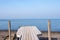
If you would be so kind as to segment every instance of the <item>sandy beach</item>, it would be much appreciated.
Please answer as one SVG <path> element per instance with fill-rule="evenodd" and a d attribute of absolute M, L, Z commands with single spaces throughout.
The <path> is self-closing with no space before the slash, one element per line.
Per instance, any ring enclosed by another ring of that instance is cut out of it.
<path fill-rule="evenodd" d="M 8 31 L 6 30 L 0 30 L 0 40 L 4 40 L 5 37 L 8 36 Z M 60 40 L 60 32 L 51 32 L 52 39 L 53 38 L 57 38 L 57 40 Z M 42 31 L 42 36 L 39 37 L 43 37 L 46 38 L 48 36 L 47 33 L 48 32 Z M 11 35 L 14 35 L 16 32 L 16 30 L 12 30 L 11 33 Z"/>
<path fill-rule="evenodd" d="M 8 36 L 8 30 L 0 30 L 0 40 L 4 40 L 5 37 Z M 13 31 L 12 29 L 11 33 L 12 37 L 14 35 L 16 31 Z"/>

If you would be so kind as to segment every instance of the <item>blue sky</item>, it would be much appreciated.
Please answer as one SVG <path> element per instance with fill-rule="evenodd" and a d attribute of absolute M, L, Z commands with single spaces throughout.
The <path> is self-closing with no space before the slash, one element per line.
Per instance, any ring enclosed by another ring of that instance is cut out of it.
<path fill-rule="evenodd" d="M 60 0 L 0 0 L 0 19 L 60 19 Z"/>

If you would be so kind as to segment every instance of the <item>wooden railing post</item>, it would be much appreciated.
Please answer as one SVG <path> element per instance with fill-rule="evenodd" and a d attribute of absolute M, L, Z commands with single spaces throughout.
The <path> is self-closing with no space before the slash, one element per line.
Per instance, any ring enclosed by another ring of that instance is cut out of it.
<path fill-rule="evenodd" d="M 49 19 L 48 22 L 48 40 L 51 40 L 51 23 Z"/>
<path fill-rule="evenodd" d="M 9 36 L 9 40 L 11 40 L 11 23 L 12 22 L 8 21 L 8 28 Z"/>

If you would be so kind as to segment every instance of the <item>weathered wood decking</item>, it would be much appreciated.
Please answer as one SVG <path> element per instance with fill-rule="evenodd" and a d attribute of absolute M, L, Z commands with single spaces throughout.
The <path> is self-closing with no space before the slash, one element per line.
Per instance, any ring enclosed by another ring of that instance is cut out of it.
<path fill-rule="evenodd" d="M 39 40 L 37 35 L 42 33 L 35 27 L 37 26 L 22 26 L 24 27 L 20 27 L 18 30 L 16 35 L 18 35 L 16 36 L 22 39 L 20 40 Z"/>

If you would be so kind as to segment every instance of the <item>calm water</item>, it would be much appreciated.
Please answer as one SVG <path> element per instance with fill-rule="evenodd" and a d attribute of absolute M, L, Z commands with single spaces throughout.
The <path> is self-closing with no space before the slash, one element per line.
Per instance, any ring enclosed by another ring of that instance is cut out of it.
<path fill-rule="evenodd" d="M 26 25 L 31 26 L 37 26 L 38 29 L 42 31 L 47 31 L 48 21 L 47 19 L 10 19 L 11 23 L 11 28 L 12 30 L 16 30 L 21 26 L 28 26 Z M 52 20 L 51 21 L 51 31 L 60 31 L 60 19 L 54 19 Z M 6 19 L 2 19 L 4 20 L 0 19 L 0 30 L 7 30 L 8 28 L 8 20 Z"/>

